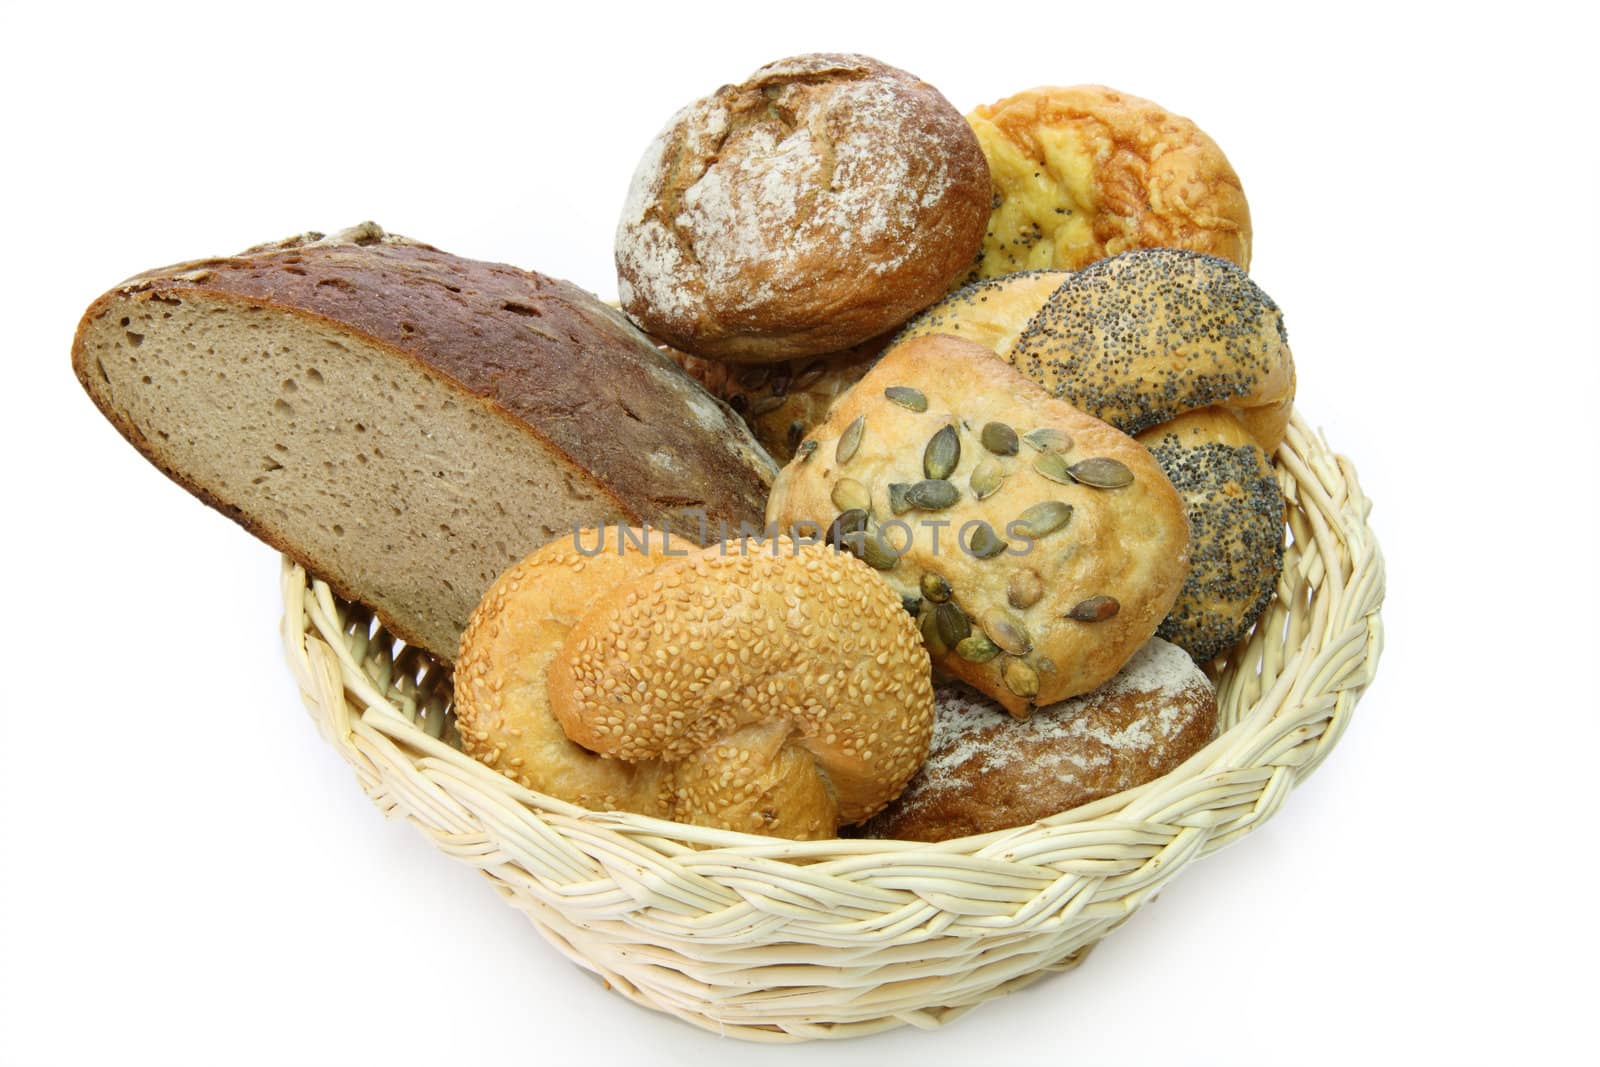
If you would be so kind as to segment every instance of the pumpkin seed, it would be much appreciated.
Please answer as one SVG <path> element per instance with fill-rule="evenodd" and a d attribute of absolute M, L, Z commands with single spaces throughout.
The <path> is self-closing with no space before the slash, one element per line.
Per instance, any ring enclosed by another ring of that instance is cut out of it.
<path fill-rule="evenodd" d="M 795 450 L 796 457 L 803 463 L 809 461 L 818 448 L 818 442 L 815 440 L 805 440 Z"/>
<path fill-rule="evenodd" d="M 960 462 L 961 448 L 959 436 L 954 426 L 947 424 L 932 437 L 925 448 L 923 463 L 924 474 L 929 479 L 938 480 L 947 479 Z"/>
<path fill-rule="evenodd" d="M 1001 540 L 987 523 L 981 523 L 973 533 L 967 547 L 969 554 L 979 559 L 990 559 L 1004 551 L 1008 546 L 1007 542 Z"/>
<path fill-rule="evenodd" d="M 1068 472 L 1077 481 L 1092 488 L 1111 489 L 1124 487 L 1132 483 L 1134 479 L 1131 470 L 1121 462 L 1114 459 L 1103 457 L 1093 457 L 1079 462 L 1068 468 Z"/>
<path fill-rule="evenodd" d="M 963 611 L 953 602 L 946 602 L 937 605 L 933 613 L 940 638 L 948 648 L 952 648 L 971 634 L 970 621 Z"/>
<path fill-rule="evenodd" d="M 925 394 L 915 388 L 904 386 L 891 386 L 884 390 L 885 397 L 891 401 L 911 411 L 920 413 L 926 411 L 928 407 L 928 402 Z"/>
<path fill-rule="evenodd" d="M 788 398 L 783 395 L 769 395 L 754 400 L 750 405 L 748 412 L 749 416 L 753 418 L 762 416 L 777 410 L 786 404 Z"/>
<path fill-rule="evenodd" d="M 936 612 L 931 612 L 922 618 L 920 628 L 923 640 L 929 651 L 934 656 L 942 656 L 948 653 L 949 647 L 943 640 L 939 632 Z"/>
<path fill-rule="evenodd" d="M 1008 456 L 1016 455 L 1019 449 L 1018 436 L 1012 426 L 999 422 L 989 422 L 983 428 L 980 435 L 980 441 L 986 449 L 994 454 Z"/>
<path fill-rule="evenodd" d="M 864 430 L 865 415 L 861 415 L 848 425 L 839 438 L 836 447 L 836 462 L 842 465 L 849 462 L 856 454 L 861 443 Z"/>
<path fill-rule="evenodd" d="M 773 395 L 780 397 L 787 397 L 792 379 L 787 369 L 775 372 L 769 384 L 769 388 Z"/>
<path fill-rule="evenodd" d="M 956 654 L 963 659 L 975 663 L 982 663 L 990 661 L 1000 652 L 1000 648 L 987 637 L 981 634 L 973 634 L 959 642 L 955 649 Z"/>
<path fill-rule="evenodd" d="M 1016 530 L 1031 538 L 1041 538 L 1059 529 L 1067 523 L 1073 512 L 1072 506 L 1064 502 L 1051 500 L 1035 504 L 1026 509 L 1012 525 L 1010 529 Z"/>
<path fill-rule="evenodd" d="M 969 485 L 976 499 L 983 500 L 997 492 L 1005 480 L 1006 474 L 1000 462 L 992 457 L 985 457 L 975 467 L 969 479 Z"/>
<path fill-rule="evenodd" d="M 890 483 L 887 488 L 891 512 L 897 516 L 911 510 L 912 505 L 908 499 L 908 494 L 911 487 L 910 483 Z"/>
<path fill-rule="evenodd" d="M 1007 661 L 1001 672 L 1003 682 L 1012 693 L 1020 697 L 1031 698 L 1037 695 L 1039 687 L 1039 678 L 1033 668 L 1020 659 L 1012 659 Z"/>
<path fill-rule="evenodd" d="M 1113 597 L 1100 595 L 1088 598 L 1078 603 L 1068 612 L 1066 617 L 1080 621 L 1096 622 L 1110 619 L 1120 611 L 1120 602 Z"/>
<path fill-rule="evenodd" d="M 995 644 L 1008 653 L 1015 656 L 1023 656 L 1032 650 L 1032 642 L 1024 625 L 1000 609 L 992 609 L 983 615 L 981 622 L 983 630 Z"/>
<path fill-rule="evenodd" d="M 859 540 L 859 548 L 852 552 L 876 570 L 883 571 L 893 570 L 899 563 L 900 555 L 882 541 L 879 530 L 873 528 L 867 530 Z"/>
<path fill-rule="evenodd" d="M 791 452 L 794 452 L 800 442 L 805 430 L 804 424 L 798 421 L 794 421 L 789 425 L 786 437 L 786 443 Z"/>
<path fill-rule="evenodd" d="M 1008 602 L 1014 607 L 1024 609 L 1032 606 L 1041 599 L 1043 592 L 1043 583 L 1038 573 L 1027 567 L 1013 574 L 1008 582 L 1007 591 Z"/>
<path fill-rule="evenodd" d="M 1032 430 L 1021 438 L 1038 451 L 1045 453 L 1065 452 L 1072 447 L 1072 438 L 1061 430 L 1049 427 Z"/>
<path fill-rule="evenodd" d="M 902 607 L 911 617 L 916 618 L 920 612 L 922 600 L 921 596 L 909 595 L 902 595 Z"/>
<path fill-rule="evenodd" d="M 949 481 L 930 479 L 911 484 L 905 491 L 905 501 L 912 507 L 920 510 L 935 511 L 949 508 L 958 502 L 960 495 L 959 490 Z"/>
<path fill-rule="evenodd" d="M 1076 484 L 1076 480 L 1069 471 L 1067 461 L 1058 453 L 1046 453 L 1037 457 L 1033 462 L 1032 467 L 1040 475 L 1053 482 L 1070 485 Z"/>
<path fill-rule="evenodd" d="M 930 572 L 924 574 L 920 581 L 921 595 L 933 603 L 942 603 L 949 600 L 953 592 L 952 588 L 946 579 L 939 575 Z"/>
<path fill-rule="evenodd" d="M 857 510 L 870 510 L 871 500 L 870 493 L 866 486 L 853 478 L 841 478 L 834 485 L 830 494 L 831 502 L 842 512 Z"/>
<path fill-rule="evenodd" d="M 843 512 L 833 520 L 826 533 L 825 538 L 826 543 L 834 547 L 849 550 L 858 539 L 855 535 L 863 534 L 867 530 L 869 515 L 865 509 L 850 509 Z"/>

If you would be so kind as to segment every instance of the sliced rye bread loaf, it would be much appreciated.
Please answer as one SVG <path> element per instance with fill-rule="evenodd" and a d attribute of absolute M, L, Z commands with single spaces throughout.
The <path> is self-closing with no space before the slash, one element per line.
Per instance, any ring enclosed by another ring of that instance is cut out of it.
<path fill-rule="evenodd" d="M 458 258 L 367 224 L 325 238 L 317 233 L 251 249 L 237 257 L 190 262 L 136 276 L 94 302 L 79 325 L 73 348 L 74 372 L 101 412 L 156 466 L 201 499 L 328 581 L 343 596 L 371 605 L 399 637 L 451 663 L 472 609 L 498 574 L 536 548 L 579 527 L 618 522 L 662 524 L 693 538 L 699 531 L 692 513 L 703 511 L 715 537 L 718 522 L 761 524 L 774 465 L 737 417 L 687 376 L 617 312 L 571 284 L 513 267 Z"/>

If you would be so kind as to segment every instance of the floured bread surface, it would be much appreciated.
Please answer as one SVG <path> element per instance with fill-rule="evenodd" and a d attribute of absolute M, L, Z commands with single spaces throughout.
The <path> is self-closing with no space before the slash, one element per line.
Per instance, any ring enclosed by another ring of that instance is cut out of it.
<path fill-rule="evenodd" d="M 989 173 L 975 136 L 956 110 L 933 88 L 905 72 L 860 55 L 817 54 L 767 64 L 740 85 L 726 86 L 680 111 L 647 149 L 634 175 L 617 231 L 616 256 L 620 303 L 647 331 L 694 355 L 761 363 L 837 351 L 888 330 L 934 299 L 973 262 L 989 212 Z"/>
<path fill-rule="evenodd" d="M 1184 651 L 1159 639 L 1151 639 L 1109 683 L 1090 693 L 1037 711 L 1025 722 L 1014 721 L 1003 709 L 959 681 L 937 685 L 934 736 L 928 760 L 898 799 L 863 828 L 867 836 L 936 841 L 1023 825 L 1166 775 L 1211 740 L 1216 728 L 1215 694 L 1208 680 Z"/>
<path fill-rule="evenodd" d="M 569 284 L 508 267 L 463 260 L 413 242 L 392 239 L 374 227 L 339 241 L 296 239 L 239 257 L 188 264 L 141 276 L 101 298 L 85 315 L 74 348 L 74 369 L 97 406 L 148 459 L 192 492 L 326 579 L 343 595 L 373 606 L 397 634 L 449 662 L 473 608 L 496 575 L 540 545 L 581 526 L 668 521 L 693 536 L 684 512 L 704 511 L 712 521 L 759 522 L 772 463 L 733 416 L 615 313 Z"/>

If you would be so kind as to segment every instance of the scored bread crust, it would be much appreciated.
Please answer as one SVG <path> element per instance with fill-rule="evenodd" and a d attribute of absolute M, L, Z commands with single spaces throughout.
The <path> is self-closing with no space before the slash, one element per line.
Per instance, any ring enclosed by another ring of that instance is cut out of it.
<path fill-rule="evenodd" d="M 759 522 L 775 465 L 730 410 L 699 387 L 618 313 L 570 283 L 513 267 L 457 257 L 366 223 L 329 237 L 310 234 L 253 248 L 238 256 L 192 261 L 139 274 L 98 298 L 84 314 L 73 342 L 73 371 L 102 414 L 152 463 L 195 496 L 326 580 L 341 596 L 375 606 L 396 635 L 449 663 L 466 618 L 482 589 L 452 591 L 460 619 L 425 618 L 382 602 L 364 576 L 327 566 L 292 523 L 251 511 L 218 486 L 162 456 L 157 427 L 141 425 L 119 406 L 101 357 L 116 344 L 143 345 L 143 335 L 127 334 L 121 320 L 192 302 L 232 318 L 263 312 L 288 315 L 332 339 L 371 345 L 420 371 L 471 408 L 538 445 L 555 466 L 548 475 L 592 502 L 593 521 L 673 522 L 683 530 L 685 510 L 702 509 L 712 524 Z M 224 387 L 189 381 L 190 390 Z M 400 492 L 429 490 L 424 486 L 400 486 Z"/>
<path fill-rule="evenodd" d="M 849 54 L 810 54 L 768 63 L 740 85 L 725 86 L 679 111 L 646 150 L 630 184 L 615 238 L 620 304 L 648 332 L 693 355 L 739 362 L 767 362 L 837 351 L 891 329 L 940 295 L 974 260 L 989 212 L 989 175 L 977 138 L 960 114 L 932 85 L 868 57 Z"/>

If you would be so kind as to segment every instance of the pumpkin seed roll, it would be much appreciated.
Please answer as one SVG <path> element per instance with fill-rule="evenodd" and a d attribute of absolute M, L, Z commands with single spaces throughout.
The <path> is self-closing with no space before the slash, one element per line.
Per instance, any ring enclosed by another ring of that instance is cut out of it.
<path fill-rule="evenodd" d="M 1188 567 L 1188 533 L 1181 500 L 1148 452 L 1128 436 L 1050 396 L 980 345 L 937 333 L 897 344 L 840 400 L 775 481 L 766 520 L 784 530 L 814 524 L 877 570 L 912 613 L 936 665 L 993 697 L 1018 716 L 1104 684 L 1150 638 L 1171 607 Z"/>
<path fill-rule="evenodd" d="M 1224 653 L 1248 633 L 1276 588 L 1282 565 L 1285 503 L 1269 459 L 1284 435 L 1295 393 L 1294 366 L 1280 309 L 1240 268 L 1220 258 L 1177 249 L 1149 249 L 1117 255 L 1070 274 L 1034 272 L 989 279 L 964 287 L 906 324 L 900 339 L 940 333 L 980 340 L 1048 392 L 1132 435 L 1148 447 L 1185 502 L 1193 543 L 1191 572 L 1160 634 L 1203 662 Z"/>

